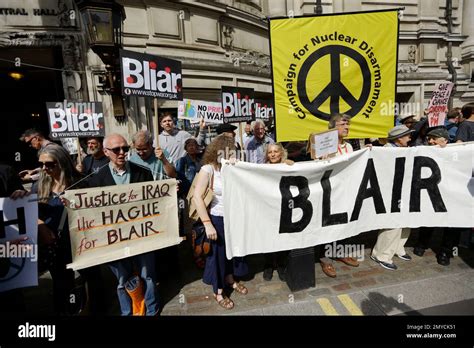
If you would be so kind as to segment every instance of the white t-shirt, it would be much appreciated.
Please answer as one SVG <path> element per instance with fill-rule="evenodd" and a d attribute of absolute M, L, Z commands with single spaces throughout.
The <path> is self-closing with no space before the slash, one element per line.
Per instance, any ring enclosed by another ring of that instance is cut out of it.
<path fill-rule="evenodd" d="M 218 216 L 224 216 L 224 207 L 223 205 L 224 201 L 222 191 L 222 179 L 220 171 L 215 170 L 210 164 L 202 166 L 201 171 L 205 172 L 209 175 L 214 175 L 213 188 L 214 193 L 212 201 L 210 207 L 210 211 L 211 215 Z"/>

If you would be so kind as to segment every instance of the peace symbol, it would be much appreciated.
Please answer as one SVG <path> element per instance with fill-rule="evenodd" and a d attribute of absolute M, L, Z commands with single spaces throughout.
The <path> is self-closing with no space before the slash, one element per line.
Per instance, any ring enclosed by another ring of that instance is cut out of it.
<path fill-rule="evenodd" d="M 25 258 L 11 258 L 13 259 L 4 258 L 4 262 L 2 262 L 2 264 L 0 268 L 0 283 L 5 282 L 19 275 L 25 266 L 26 260 Z M 12 270 L 11 272 L 9 271 Z"/>
<path fill-rule="evenodd" d="M 309 56 L 303 64 L 298 75 L 298 79 L 297 88 L 301 103 L 310 113 L 319 118 L 326 121 L 330 118 L 331 114 L 340 112 L 339 104 L 341 98 L 352 108 L 344 113 L 354 117 L 364 106 L 369 96 L 371 83 L 371 73 L 364 57 L 358 52 L 345 46 L 337 45 L 328 45 L 316 51 Z M 309 71 L 316 61 L 329 54 L 330 56 L 331 81 L 312 101 L 308 96 L 306 88 L 306 82 Z M 341 78 L 340 55 L 342 54 L 351 58 L 360 66 L 363 79 L 362 91 L 358 99 L 352 94 L 340 80 Z M 330 114 L 323 112 L 318 108 L 330 97 Z"/>

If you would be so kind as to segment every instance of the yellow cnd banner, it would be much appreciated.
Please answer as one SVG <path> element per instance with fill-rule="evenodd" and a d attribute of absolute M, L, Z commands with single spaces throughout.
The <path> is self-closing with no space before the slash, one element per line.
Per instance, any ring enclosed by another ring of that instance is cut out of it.
<path fill-rule="evenodd" d="M 349 138 L 386 138 L 388 130 L 394 125 L 394 105 L 395 101 L 398 45 L 398 10 L 393 10 L 382 11 L 327 15 L 312 17 L 270 19 L 270 31 L 275 107 L 276 133 L 278 141 L 294 141 L 307 140 L 310 133 L 327 130 L 330 115 L 336 113 L 344 113 L 352 116 Z"/>

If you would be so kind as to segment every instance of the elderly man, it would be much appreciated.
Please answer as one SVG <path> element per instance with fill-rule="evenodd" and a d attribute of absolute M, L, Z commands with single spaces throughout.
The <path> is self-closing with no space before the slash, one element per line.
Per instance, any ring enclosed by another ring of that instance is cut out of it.
<path fill-rule="evenodd" d="M 24 141 L 28 145 L 33 148 L 39 151 L 43 149 L 48 146 L 59 146 L 58 144 L 54 143 L 47 139 L 45 137 L 42 132 L 32 128 L 25 131 L 20 138 L 20 141 Z M 32 170 L 24 170 L 19 173 L 20 176 L 23 181 L 30 181 L 30 180 L 34 181 L 38 180 L 41 168 L 36 168 Z"/>
<path fill-rule="evenodd" d="M 139 276 L 144 280 L 145 284 L 144 297 L 147 317 L 159 314 L 159 301 L 156 286 L 155 257 L 153 252 L 149 252 L 142 254 L 108 263 L 109 267 L 118 280 L 117 292 L 122 315 L 132 315 L 132 300 L 127 292 L 125 287 L 128 281 L 133 277 L 135 269 L 140 271 Z M 150 171 L 126 160 L 129 147 L 125 138 L 118 134 L 110 134 L 104 140 L 104 150 L 105 154 L 110 160 L 109 164 L 98 171 L 97 175 L 91 176 L 88 181 L 90 187 L 101 187 L 115 185 L 124 185 L 141 182 L 153 181 L 153 177 Z"/>
<path fill-rule="evenodd" d="M 105 154 L 103 150 L 102 137 L 88 137 L 87 140 L 87 155 L 84 159 L 81 164 L 76 165 L 76 169 L 83 174 L 86 175 L 97 172 L 97 171 L 108 163 L 109 163 L 109 158 Z"/>
<path fill-rule="evenodd" d="M 246 150 L 248 155 L 248 161 L 254 163 L 265 163 L 265 156 L 266 146 L 270 144 L 274 144 L 273 140 L 265 134 L 265 126 L 262 120 L 256 120 L 253 127 L 253 136 L 249 139 L 245 145 Z"/>
<path fill-rule="evenodd" d="M 329 158 L 341 156 L 349 154 L 353 152 L 353 149 L 350 143 L 345 140 L 349 134 L 350 122 L 351 117 L 349 115 L 336 113 L 331 116 L 328 122 L 328 129 L 337 129 L 338 133 L 338 149 L 336 153 L 329 156 Z M 323 272 L 328 276 L 333 278 L 336 277 L 336 270 L 332 261 L 332 258 L 353 267 L 358 267 L 359 263 L 355 258 L 348 256 L 340 258 L 336 258 L 331 255 L 334 253 L 328 253 L 327 255 L 321 251 L 326 250 L 332 250 L 334 245 L 330 244 L 322 248 L 320 246 L 320 262 Z M 345 243 L 345 241 L 343 240 L 338 243 Z"/>
<path fill-rule="evenodd" d="M 372 251 L 370 258 L 384 268 L 390 270 L 396 270 L 397 268 L 392 259 L 395 255 L 399 258 L 405 261 L 409 261 L 413 258 L 407 254 L 404 248 L 405 244 L 409 237 L 410 233 L 410 228 L 396 228 L 394 229 L 386 229 L 380 230 L 376 243 Z M 400 125 L 391 129 L 388 134 L 388 138 L 389 142 L 383 147 L 408 147 L 413 131 L 404 125 Z"/>
<path fill-rule="evenodd" d="M 167 177 L 174 178 L 176 177 L 176 171 L 174 166 L 169 162 L 169 152 L 158 147 L 153 150 L 153 139 L 149 131 L 144 130 L 136 132 L 132 137 L 132 142 L 136 152 L 130 157 L 130 161 L 140 166 L 148 167 L 152 173 L 155 180 L 162 180 Z"/>

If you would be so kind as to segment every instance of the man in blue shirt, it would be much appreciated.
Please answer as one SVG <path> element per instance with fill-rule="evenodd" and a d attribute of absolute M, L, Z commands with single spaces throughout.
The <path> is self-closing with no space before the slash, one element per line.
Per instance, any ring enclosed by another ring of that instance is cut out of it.
<path fill-rule="evenodd" d="M 256 163 L 265 163 L 265 154 L 266 146 L 270 144 L 274 144 L 273 140 L 265 134 L 265 125 L 261 120 L 257 120 L 254 125 L 253 132 L 254 135 L 250 138 L 245 146 L 248 156 L 249 162 Z"/>
<path fill-rule="evenodd" d="M 130 157 L 130 161 L 140 166 L 148 168 L 152 173 L 155 180 L 162 180 L 168 177 L 172 178 L 176 178 L 176 171 L 174 166 L 170 163 L 169 156 L 167 151 L 158 147 L 153 150 L 153 140 L 149 131 L 142 130 L 135 133 L 132 137 L 132 142 L 136 152 Z"/>

